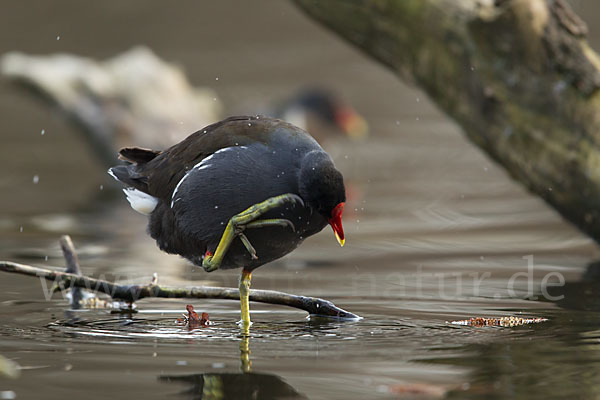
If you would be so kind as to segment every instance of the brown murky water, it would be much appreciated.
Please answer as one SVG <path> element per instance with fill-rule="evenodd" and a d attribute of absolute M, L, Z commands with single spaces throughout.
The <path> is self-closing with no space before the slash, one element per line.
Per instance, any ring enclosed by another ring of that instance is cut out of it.
<path fill-rule="evenodd" d="M 174 323 L 189 301 L 145 300 L 138 303 L 139 313 L 131 317 L 111 315 L 107 310 L 86 310 L 66 314 L 67 302 L 58 294 L 47 300 L 45 286 L 35 279 L 4 274 L 0 278 L 0 355 L 21 365 L 20 378 L 0 377 L 0 398 L 202 398 L 206 399 L 237 398 L 383 399 L 404 398 L 411 389 L 423 393 L 420 398 L 598 398 L 600 394 L 600 300 L 595 282 L 598 248 L 543 203 L 510 180 L 504 172 L 463 139 L 457 126 L 442 115 L 417 89 L 403 85 L 393 75 L 311 22 L 285 1 L 245 2 L 80 2 L 74 1 L 5 3 L 0 18 L 0 51 L 17 50 L 33 53 L 71 52 L 100 58 L 112 56 L 137 44 L 149 45 L 159 56 L 183 65 L 194 84 L 215 88 L 231 113 L 250 110 L 286 96 L 300 86 L 319 84 L 338 90 L 368 119 L 373 134 L 362 144 L 337 140 L 328 145 L 352 187 L 353 199 L 344 220 L 348 244 L 341 250 L 328 230 L 310 239 L 291 255 L 256 272 L 252 286 L 327 298 L 365 318 L 358 322 L 310 321 L 302 311 L 252 304 L 254 324 L 249 342 L 253 374 L 240 373 L 238 303 L 219 301 L 193 302 L 198 310 L 207 311 L 215 325 L 191 331 Z M 85 273 L 143 284 L 157 271 L 165 285 L 203 284 L 236 286 L 236 272 L 205 273 L 176 257 L 162 254 L 145 234 L 145 218 L 132 212 L 77 129 L 56 110 L 6 81 L 0 81 L 0 191 L 0 258 L 48 267 L 63 265 L 57 241 L 62 233 L 72 234 Z M 514 328 L 476 328 L 451 326 L 445 322 L 472 316 L 538 316 L 550 319 L 544 324 Z M 600 20 L 600 8 L 591 1 L 575 1 L 578 11 L 590 22 Z"/>

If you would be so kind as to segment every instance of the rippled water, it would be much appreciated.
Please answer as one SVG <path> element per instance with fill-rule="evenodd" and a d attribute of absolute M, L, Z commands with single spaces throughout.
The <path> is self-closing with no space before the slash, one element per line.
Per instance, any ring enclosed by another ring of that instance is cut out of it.
<path fill-rule="evenodd" d="M 307 20 L 286 2 L 266 1 L 253 3 L 185 4 L 174 10 L 159 2 L 86 3 L 63 1 L 52 4 L 13 3 L 0 16 L 0 48 L 40 53 L 68 51 L 104 58 L 138 43 L 148 44 L 162 57 L 182 63 L 194 83 L 215 88 L 232 113 L 287 96 L 297 86 L 318 83 L 337 89 L 369 120 L 372 134 L 361 144 L 340 139 L 326 143 L 350 185 L 344 223 L 348 244 L 341 250 L 327 229 L 289 256 L 254 273 L 253 287 L 326 298 L 364 318 L 360 321 L 346 322 L 307 319 L 305 312 L 252 303 L 253 324 L 248 343 L 252 373 L 240 351 L 239 304 L 225 301 L 142 300 L 133 315 L 111 314 L 109 309 L 68 310 L 68 303 L 59 293 L 46 300 L 48 287 L 36 279 L 3 274 L 0 284 L 0 366 L 6 358 L 20 365 L 20 377 L 11 380 L 0 373 L 0 396 L 23 398 L 125 398 L 308 398 L 312 399 L 419 398 L 599 398 L 600 347 L 597 247 L 538 199 L 529 194 L 462 137 L 458 128 L 444 117 L 416 89 L 405 86 L 387 72 Z M 0 81 L 2 140 L 0 148 L 0 258 L 41 266 L 63 266 L 57 239 L 65 232 L 73 236 L 85 274 L 128 282 L 147 284 L 155 271 L 164 285 L 237 285 L 236 270 L 206 274 L 178 258 L 161 253 L 145 234 L 145 218 L 132 211 L 88 148 L 78 128 L 44 102 L 4 81 Z M 453 326 L 446 322 L 478 316 L 544 316 L 549 322 L 512 328 Z M 176 322 L 188 303 L 210 314 L 212 326 L 191 330 Z M 587 2 L 574 2 L 586 16 L 596 10 Z"/>

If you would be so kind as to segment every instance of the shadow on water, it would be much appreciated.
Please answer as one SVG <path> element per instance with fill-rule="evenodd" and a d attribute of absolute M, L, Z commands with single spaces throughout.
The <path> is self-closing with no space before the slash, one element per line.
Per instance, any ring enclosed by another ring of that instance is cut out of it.
<path fill-rule="evenodd" d="M 559 307 L 571 310 L 592 311 L 600 311 L 600 261 L 594 261 L 587 265 L 587 266 L 579 281 L 565 282 L 564 286 L 549 287 L 548 292 L 553 298 L 557 299 L 555 302 Z"/>

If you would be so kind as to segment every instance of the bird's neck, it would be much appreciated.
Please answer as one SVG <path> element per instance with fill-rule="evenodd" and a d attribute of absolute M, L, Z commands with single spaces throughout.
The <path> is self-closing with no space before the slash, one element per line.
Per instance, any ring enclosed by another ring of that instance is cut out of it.
<path fill-rule="evenodd" d="M 328 176 L 330 171 L 335 169 L 334 165 L 328 154 L 321 150 L 314 150 L 310 152 L 303 158 L 298 179 L 299 195 L 312 207 L 316 206 L 315 202 L 319 194 L 317 189 L 323 186 L 321 181 L 324 177 Z"/>

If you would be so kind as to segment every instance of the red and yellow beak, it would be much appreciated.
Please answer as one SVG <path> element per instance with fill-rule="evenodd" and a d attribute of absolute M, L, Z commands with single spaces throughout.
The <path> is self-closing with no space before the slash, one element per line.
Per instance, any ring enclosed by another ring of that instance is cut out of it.
<path fill-rule="evenodd" d="M 368 125 L 364 118 L 358 114 L 355 110 L 348 106 L 344 106 L 335 112 L 335 120 L 340 129 L 347 135 L 353 139 L 359 139 L 365 137 L 368 133 Z"/>
<path fill-rule="evenodd" d="M 342 225 L 342 214 L 344 207 L 345 203 L 340 203 L 333 209 L 331 217 L 328 221 L 331 226 L 333 230 L 337 240 L 343 248 L 345 242 L 345 238 Z"/>

